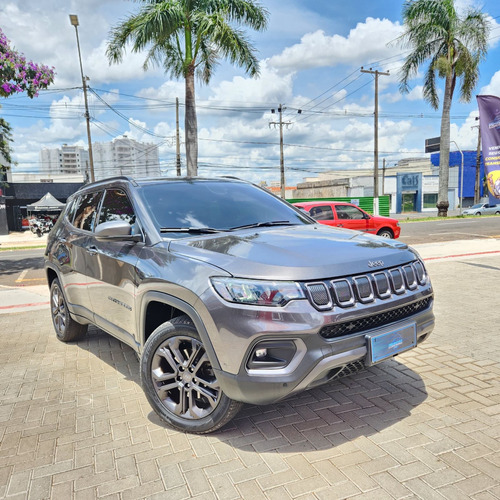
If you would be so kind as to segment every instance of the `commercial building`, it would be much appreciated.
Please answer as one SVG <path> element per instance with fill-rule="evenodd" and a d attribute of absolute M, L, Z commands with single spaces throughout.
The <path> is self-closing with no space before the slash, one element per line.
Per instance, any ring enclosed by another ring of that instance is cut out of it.
<path fill-rule="evenodd" d="M 402 160 L 395 166 L 379 169 L 379 195 L 390 195 L 390 213 L 436 211 L 436 204 L 438 199 L 439 179 L 439 153 L 435 153 L 429 158 L 411 158 Z M 303 183 L 298 184 L 296 190 L 290 193 L 292 199 L 346 197 L 354 199 L 373 196 L 373 169 L 354 169 L 356 170 L 327 172 L 316 178 L 306 178 Z M 474 190 L 476 174 L 476 151 L 463 151 L 463 191 L 462 187 L 462 157 L 459 151 L 450 153 L 449 186 L 448 190 L 449 210 L 458 209 L 463 196 L 463 207 L 471 206 L 474 201 Z M 482 180 L 484 176 L 484 166 L 481 157 L 480 170 L 480 197 L 484 196 L 484 189 Z"/>

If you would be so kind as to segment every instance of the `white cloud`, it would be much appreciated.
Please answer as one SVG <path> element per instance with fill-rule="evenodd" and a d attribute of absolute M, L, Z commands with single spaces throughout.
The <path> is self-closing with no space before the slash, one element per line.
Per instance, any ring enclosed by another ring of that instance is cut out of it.
<path fill-rule="evenodd" d="M 359 23 L 349 33 L 347 37 L 335 34 L 331 36 L 327 35 L 321 30 L 305 34 L 302 38 L 300 43 L 285 49 L 281 54 L 271 58 L 269 64 L 279 69 L 288 71 L 325 66 L 333 66 L 338 64 L 359 65 L 367 64 L 373 60 L 378 60 L 393 56 L 401 50 L 396 47 L 386 45 L 401 34 L 401 26 L 386 19 L 378 19 L 368 18 L 365 22 Z"/>
<path fill-rule="evenodd" d="M 419 85 L 415 87 L 406 95 L 406 99 L 410 101 L 423 100 L 423 85 Z"/>
<path fill-rule="evenodd" d="M 500 71 L 497 71 L 492 77 L 488 85 L 485 86 L 481 88 L 480 93 L 482 95 L 489 95 L 500 96 Z"/>

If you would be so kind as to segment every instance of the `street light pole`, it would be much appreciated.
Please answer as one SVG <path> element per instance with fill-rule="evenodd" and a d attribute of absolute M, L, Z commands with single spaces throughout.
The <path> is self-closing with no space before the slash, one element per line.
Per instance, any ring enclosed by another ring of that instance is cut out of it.
<path fill-rule="evenodd" d="M 89 152 L 90 174 L 90 178 L 91 182 L 95 181 L 94 169 L 93 156 L 91 135 L 90 126 L 90 117 L 88 107 L 87 90 L 86 77 L 84 76 L 82 62 L 78 31 L 78 26 L 79 24 L 77 15 L 70 15 L 70 22 L 75 28 L 77 44 L 81 74 L 83 88 L 85 109 L 85 114 L 87 130 L 88 148 Z"/>
<path fill-rule="evenodd" d="M 463 190 L 464 162 L 464 155 L 462 151 L 459 147 L 457 143 L 454 141 L 449 141 L 453 143 L 454 143 L 457 148 L 461 154 L 461 180 L 460 201 L 460 210 L 459 214 L 462 215 L 463 205 Z"/>

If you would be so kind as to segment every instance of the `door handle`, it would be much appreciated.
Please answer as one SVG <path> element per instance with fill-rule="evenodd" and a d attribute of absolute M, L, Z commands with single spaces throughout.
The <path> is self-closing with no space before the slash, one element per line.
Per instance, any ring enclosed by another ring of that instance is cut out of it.
<path fill-rule="evenodd" d="M 94 245 L 92 245 L 87 248 L 88 253 L 92 256 L 95 256 L 98 252 L 98 250 L 96 246 Z"/>

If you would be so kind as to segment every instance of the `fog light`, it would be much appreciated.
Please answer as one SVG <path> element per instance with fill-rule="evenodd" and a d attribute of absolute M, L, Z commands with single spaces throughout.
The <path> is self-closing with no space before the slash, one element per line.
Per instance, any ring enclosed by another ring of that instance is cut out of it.
<path fill-rule="evenodd" d="M 247 364 L 247 369 L 258 369 L 283 368 L 287 366 L 293 358 L 297 350 L 294 340 L 286 340 L 284 341 L 263 341 L 254 346 L 250 354 Z"/>

